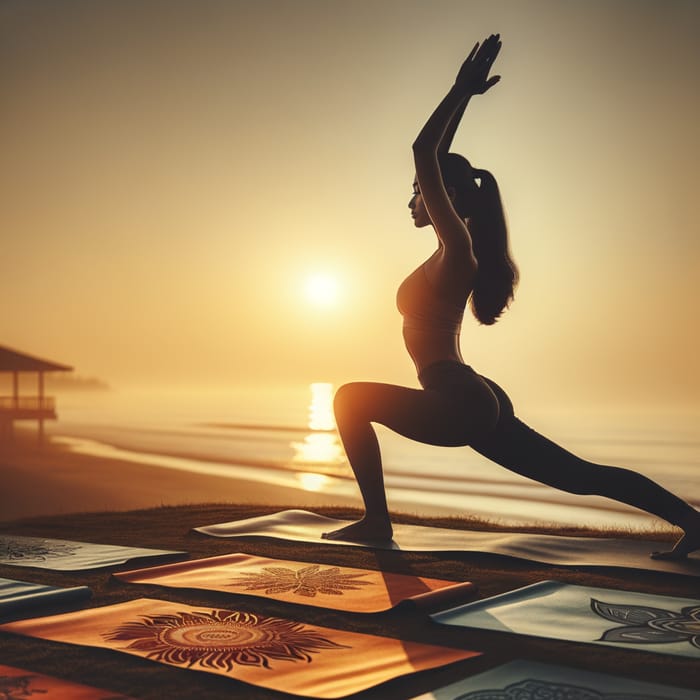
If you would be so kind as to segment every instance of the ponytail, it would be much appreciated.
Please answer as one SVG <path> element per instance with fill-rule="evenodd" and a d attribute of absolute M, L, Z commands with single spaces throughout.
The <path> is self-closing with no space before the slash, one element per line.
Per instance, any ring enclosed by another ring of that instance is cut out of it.
<path fill-rule="evenodd" d="M 473 314 L 482 324 L 493 325 L 514 298 L 514 290 L 519 278 L 517 267 L 510 256 L 508 244 L 507 228 L 498 185 L 492 174 L 486 170 L 474 169 L 473 176 L 481 180 L 481 185 L 478 189 L 477 203 L 469 219 L 469 230 L 472 237 L 473 251 L 478 264 L 478 268 L 472 293 L 469 302 Z"/>
<path fill-rule="evenodd" d="M 454 207 L 462 218 L 467 219 L 473 250 L 478 266 L 475 282 L 469 301 L 472 312 L 479 322 L 486 325 L 493 325 L 513 299 L 515 287 L 518 281 L 518 270 L 509 253 L 506 222 L 497 182 L 489 171 L 473 168 L 467 159 L 455 152 L 441 155 L 439 161 L 443 181 L 446 187 L 453 187 L 455 191 Z M 478 188 L 475 179 L 480 179 L 481 183 Z"/>

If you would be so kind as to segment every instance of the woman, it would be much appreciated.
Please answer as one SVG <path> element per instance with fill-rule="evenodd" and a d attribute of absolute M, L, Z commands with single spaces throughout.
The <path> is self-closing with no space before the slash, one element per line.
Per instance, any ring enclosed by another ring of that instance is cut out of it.
<path fill-rule="evenodd" d="M 527 427 L 514 416 L 512 404 L 503 390 L 490 379 L 480 376 L 462 360 L 458 338 L 466 302 L 482 324 L 493 324 L 512 299 L 518 271 L 509 256 L 506 228 L 497 185 L 490 173 L 472 168 L 466 159 L 448 152 L 456 128 L 472 95 L 486 93 L 501 77 L 488 75 L 502 45 L 498 35 L 493 35 L 472 50 L 460 70 L 452 88 L 428 120 L 413 145 L 416 175 L 410 209 L 416 227 L 432 226 L 437 236 L 437 250 L 400 285 L 396 301 L 404 318 L 403 333 L 407 349 L 415 364 L 423 391 L 379 383 L 357 382 L 341 386 L 335 397 L 334 407 L 339 433 L 359 486 L 366 510 L 362 520 L 323 536 L 332 540 L 383 541 L 392 539 L 392 528 L 386 500 L 379 447 L 372 423 L 380 423 L 409 439 L 440 446 L 470 446 L 479 453 L 510 470 L 571 493 L 603 495 L 650 512 L 683 529 L 684 533 L 670 552 L 651 554 L 660 558 L 682 558 L 700 547 L 700 514 L 693 507 L 645 477 L 630 470 L 592 464 L 573 455 Z"/>

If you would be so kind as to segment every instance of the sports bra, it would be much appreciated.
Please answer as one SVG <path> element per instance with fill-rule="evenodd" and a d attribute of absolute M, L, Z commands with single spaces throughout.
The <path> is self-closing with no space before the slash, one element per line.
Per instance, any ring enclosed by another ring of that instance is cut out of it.
<path fill-rule="evenodd" d="M 429 281 L 423 264 L 408 276 L 399 287 L 397 294 L 397 306 L 404 319 L 403 324 L 404 330 L 413 330 L 423 332 L 439 332 L 459 336 L 464 312 L 464 308 L 440 297 L 435 288 Z"/>

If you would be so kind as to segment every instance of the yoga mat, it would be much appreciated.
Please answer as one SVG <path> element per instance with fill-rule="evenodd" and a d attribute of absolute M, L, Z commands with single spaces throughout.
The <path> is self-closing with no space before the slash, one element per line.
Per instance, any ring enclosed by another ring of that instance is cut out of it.
<path fill-rule="evenodd" d="M 698 691 L 643 682 L 606 674 L 594 673 L 560 666 L 517 660 L 425 694 L 415 697 L 410 700 L 698 700 Z"/>
<path fill-rule="evenodd" d="M 131 583 L 151 584 L 180 588 L 195 588 L 239 594 L 263 596 L 277 600 L 351 612 L 368 613 L 386 611 L 400 604 L 411 604 L 431 611 L 454 606 L 475 598 L 477 591 L 473 583 L 455 583 L 450 581 L 355 568 L 322 565 L 260 557 L 237 553 L 227 555 L 114 574 L 114 578 Z"/>
<path fill-rule="evenodd" d="M 399 676 L 444 665 L 478 655 L 475 651 L 442 647 L 309 625 L 290 620 L 244 612 L 191 606 L 179 603 L 144 598 L 119 604 L 60 615 L 0 625 L 0 630 L 50 640 L 115 650 L 169 665 L 221 675 L 266 688 L 308 697 L 337 698 L 372 687 Z"/>
<path fill-rule="evenodd" d="M 566 584 L 555 581 L 543 581 L 511 592 L 430 615 L 435 622 L 451 625 L 508 632 L 571 641 L 608 645 L 700 659 L 700 600 Z"/>
<path fill-rule="evenodd" d="M 76 571 L 112 567 L 136 560 L 145 559 L 156 561 L 164 561 L 186 557 L 188 553 L 176 551 L 77 542 L 65 540 L 5 535 L 0 535 L 0 565 L 23 566 L 63 571 Z"/>
<path fill-rule="evenodd" d="M 5 618 L 19 611 L 33 610 L 39 607 L 54 606 L 72 603 L 90 598 L 92 591 L 86 586 L 67 588 L 62 588 L 3 578 L 0 578 L 0 618 Z"/>
<path fill-rule="evenodd" d="M 0 700 L 20 700 L 20 698 L 35 697 L 45 700 L 134 700 L 127 696 L 55 678 L 50 676 L 8 666 L 0 665 Z"/>
<path fill-rule="evenodd" d="M 394 526 L 394 538 L 392 542 L 380 543 L 373 542 L 364 544 L 322 539 L 321 535 L 351 522 L 333 519 L 303 510 L 286 510 L 265 516 L 195 528 L 195 532 L 216 537 L 257 536 L 298 541 L 411 551 L 450 552 L 473 552 L 493 554 L 511 558 L 560 566 L 617 568 L 665 572 L 700 577 L 700 553 L 694 553 L 685 561 L 652 560 L 649 553 L 666 547 L 665 543 L 627 539 L 551 536 L 547 535 L 481 532 L 398 524 Z"/>

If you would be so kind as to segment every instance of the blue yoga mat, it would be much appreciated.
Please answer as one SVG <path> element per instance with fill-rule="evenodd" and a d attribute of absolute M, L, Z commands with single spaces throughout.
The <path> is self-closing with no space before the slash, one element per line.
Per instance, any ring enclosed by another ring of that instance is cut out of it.
<path fill-rule="evenodd" d="M 410 700 L 598 700 L 698 700 L 698 691 L 644 682 L 623 677 L 585 671 L 562 666 L 517 660 L 419 696 Z"/>
<path fill-rule="evenodd" d="M 88 599 L 92 594 L 91 589 L 85 586 L 63 588 L 50 586 L 3 578 L 0 578 L 0 618 L 5 618 L 19 611 L 32 610 L 49 606 L 56 606 Z"/>
<path fill-rule="evenodd" d="M 511 592 L 430 615 L 434 621 L 443 624 L 498 631 L 578 642 L 593 643 L 700 659 L 700 601 L 666 596 L 573 585 L 552 581 L 544 581 Z"/>
<path fill-rule="evenodd" d="M 16 536 L 4 534 L 0 536 L 0 565 L 22 566 L 64 571 L 74 571 L 107 568 L 138 560 L 147 560 L 153 563 L 185 558 L 188 556 L 185 552 L 113 545 L 99 544 L 33 537 Z"/>

